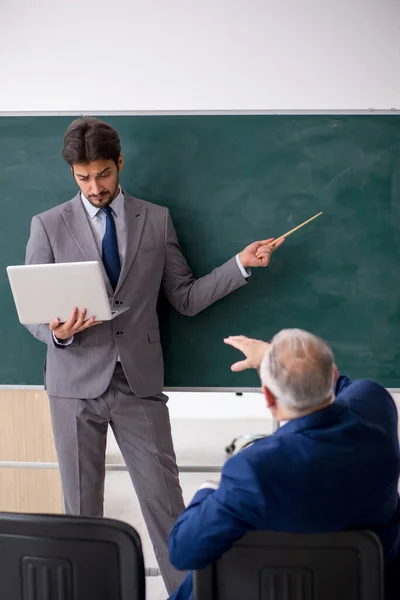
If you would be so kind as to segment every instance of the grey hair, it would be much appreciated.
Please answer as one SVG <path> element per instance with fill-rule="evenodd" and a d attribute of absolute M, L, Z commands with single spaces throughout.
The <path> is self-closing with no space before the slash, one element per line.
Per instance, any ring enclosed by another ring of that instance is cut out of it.
<path fill-rule="evenodd" d="M 333 354 L 327 343 L 319 337 L 301 329 L 285 329 L 275 335 L 260 367 L 260 374 L 262 385 L 268 388 L 277 399 L 280 405 L 299 413 L 315 408 L 333 398 L 333 387 L 335 363 Z"/>

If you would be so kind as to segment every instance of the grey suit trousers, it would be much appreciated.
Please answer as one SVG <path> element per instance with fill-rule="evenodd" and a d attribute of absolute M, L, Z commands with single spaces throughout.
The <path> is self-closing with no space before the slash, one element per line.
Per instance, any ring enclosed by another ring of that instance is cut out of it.
<path fill-rule="evenodd" d="M 59 462 L 64 495 L 65 510 L 67 514 L 101 517 L 103 513 L 106 441 L 108 425 L 110 424 L 125 461 L 135 489 L 163 578 L 169 594 L 178 587 L 185 574 L 174 569 L 170 563 L 167 544 L 170 531 L 184 506 L 172 440 L 169 413 L 166 405 L 167 397 L 161 394 L 147 398 L 139 398 L 132 393 L 121 366 L 118 362 L 110 386 L 103 395 L 95 399 L 75 399 L 50 396 L 50 404 L 56 448 Z"/>

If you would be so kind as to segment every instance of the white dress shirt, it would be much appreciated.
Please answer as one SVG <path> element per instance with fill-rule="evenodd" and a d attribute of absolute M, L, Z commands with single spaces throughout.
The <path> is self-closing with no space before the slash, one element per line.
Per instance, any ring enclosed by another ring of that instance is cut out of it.
<path fill-rule="evenodd" d="M 239 254 L 237 254 L 235 258 L 238 266 L 244 278 L 247 278 L 251 276 L 251 270 L 244 267 L 243 266 L 240 259 Z"/>

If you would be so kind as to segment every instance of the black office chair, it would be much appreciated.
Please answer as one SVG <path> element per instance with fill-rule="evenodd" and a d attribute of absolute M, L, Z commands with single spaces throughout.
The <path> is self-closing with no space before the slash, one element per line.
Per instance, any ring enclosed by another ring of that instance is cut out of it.
<path fill-rule="evenodd" d="M 383 562 L 381 544 L 376 535 L 368 531 L 359 531 L 328 534 L 314 534 L 310 535 L 267 532 L 251 532 L 238 542 L 212 566 L 194 573 L 194 600 L 383 600 Z"/>
<path fill-rule="evenodd" d="M 6 600 L 145 600 L 145 580 L 143 558 L 140 537 L 130 525 L 114 520 L 54 515 L 29 515 L 9 513 L 0 513 L 0 598 Z"/>

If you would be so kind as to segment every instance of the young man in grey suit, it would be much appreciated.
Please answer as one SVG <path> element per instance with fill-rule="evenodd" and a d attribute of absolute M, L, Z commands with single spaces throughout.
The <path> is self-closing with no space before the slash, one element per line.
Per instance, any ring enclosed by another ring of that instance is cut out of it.
<path fill-rule="evenodd" d="M 75 310 L 67 322 L 61 323 L 56 319 L 48 325 L 29 326 L 30 333 L 47 345 L 45 385 L 49 395 L 53 427 L 67 513 L 90 516 L 103 516 L 106 437 L 109 423 L 112 428 L 133 482 L 165 584 L 170 593 L 182 581 L 182 574 L 174 570 L 169 561 L 167 543 L 171 528 L 184 507 L 171 434 L 169 416 L 163 389 L 163 360 L 156 306 L 161 286 L 173 307 L 184 315 L 194 315 L 231 292 L 245 285 L 249 274 L 248 267 L 268 266 L 272 249 L 268 244 L 271 240 L 253 243 L 236 256 L 204 277 L 195 279 L 181 251 L 169 212 L 166 208 L 131 197 L 119 186 L 119 174 L 124 164 L 118 134 L 110 125 L 94 118 L 79 118 L 70 125 L 64 137 L 63 155 L 81 191 L 72 200 L 33 217 L 26 255 L 26 264 L 38 264 L 60 262 L 98 261 L 103 264 L 105 282 L 112 306 L 126 305 L 131 308 L 110 322 L 98 323 L 81 307 Z"/>

